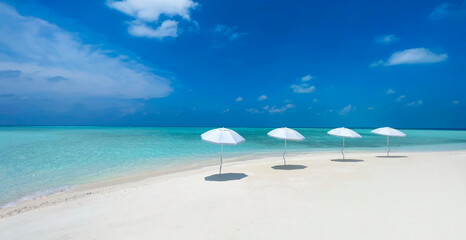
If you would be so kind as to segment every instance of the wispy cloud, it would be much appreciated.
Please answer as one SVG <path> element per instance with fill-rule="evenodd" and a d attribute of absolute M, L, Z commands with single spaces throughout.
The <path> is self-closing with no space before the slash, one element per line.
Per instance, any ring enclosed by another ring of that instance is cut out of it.
<path fill-rule="evenodd" d="M 163 77 L 154 74 L 152 69 L 138 62 L 137 58 L 121 55 L 116 52 L 107 50 L 99 47 L 82 43 L 78 36 L 44 20 L 34 17 L 22 16 L 15 9 L 8 5 L 0 3 L 0 31 L 3 35 L 0 39 L 1 52 L 0 57 L 0 94 L 14 94 L 20 96 L 38 95 L 77 97 L 102 97 L 139 99 L 165 97 L 172 91 L 169 81 Z"/>
<path fill-rule="evenodd" d="M 198 3 L 191 0 L 120 0 L 107 0 L 107 6 L 108 6 L 134 18 L 129 24 L 128 31 L 133 36 L 153 38 L 161 39 L 167 37 L 178 37 L 178 25 L 182 19 L 182 21 L 191 22 L 190 12 L 198 6 Z M 163 16 L 164 20 L 160 21 L 161 16 Z"/>
<path fill-rule="evenodd" d="M 446 60 L 448 56 L 447 54 L 438 54 L 433 52 L 428 49 L 424 48 L 412 48 L 414 49 L 409 49 L 393 53 L 388 60 L 384 61 L 385 60 L 380 60 L 375 62 L 371 64 L 372 67 L 379 66 L 388 66 L 404 64 L 417 64 L 434 63 L 441 62 Z"/>
<path fill-rule="evenodd" d="M 131 35 L 141 37 L 157 38 L 160 39 L 167 37 L 177 37 L 178 35 L 178 22 L 176 21 L 170 20 L 166 20 L 161 23 L 161 25 L 154 29 L 145 23 L 143 22 L 135 22 L 131 23 L 128 29 L 128 31 Z"/>
<path fill-rule="evenodd" d="M 55 77 L 50 77 L 46 79 L 48 80 L 46 81 L 55 83 L 63 81 L 67 81 L 70 79 L 60 76 L 53 76 Z"/>
<path fill-rule="evenodd" d="M 355 109 L 355 107 L 351 105 L 347 105 L 347 106 L 341 109 L 338 113 L 341 115 L 345 115 L 349 113 L 353 110 Z"/>
<path fill-rule="evenodd" d="M 408 106 L 419 106 L 423 104 L 423 101 L 421 100 L 417 100 L 419 101 L 413 101 L 406 104 Z"/>
<path fill-rule="evenodd" d="M 312 78 L 312 76 L 310 75 L 305 75 L 307 76 L 303 76 L 301 79 L 301 81 L 305 82 L 311 80 Z"/>
<path fill-rule="evenodd" d="M 262 101 L 267 99 L 267 96 L 266 95 L 262 95 L 258 97 L 258 101 Z"/>
<path fill-rule="evenodd" d="M 463 4 L 459 4 L 443 3 L 436 7 L 429 17 L 432 20 L 440 20 L 448 18 L 466 18 L 466 2 L 463 2 Z"/>
<path fill-rule="evenodd" d="M 368 110 L 371 111 L 375 109 L 374 107 L 368 107 L 367 111 Z"/>
<path fill-rule="evenodd" d="M 271 113 L 282 113 L 288 110 L 289 109 L 296 107 L 292 104 L 287 104 L 281 107 L 282 108 L 278 108 L 275 106 L 271 107 L 268 111 Z"/>
<path fill-rule="evenodd" d="M 260 110 L 256 108 L 251 108 L 245 110 L 248 112 L 254 114 L 264 114 L 262 113 L 268 112 L 272 114 L 277 113 L 282 113 L 288 110 L 288 109 L 295 108 L 295 107 L 293 104 L 289 103 L 282 106 L 283 107 L 278 107 L 275 105 L 271 107 L 268 105 L 265 106 Z"/>
<path fill-rule="evenodd" d="M 300 79 L 300 83 L 296 84 L 293 84 L 289 87 L 293 89 L 293 92 L 298 93 L 310 93 L 315 91 L 315 86 L 312 86 L 307 83 L 306 82 L 310 81 L 313 77 L 310 75 L 306 75 Z"/>
<path fill-rule="evenodd" d="M 311 86 L 305 83 L 301 83 L 303 84 L 294 84 L 290 86 L 293 90 L 293 92 L 298 93 L 310 93 L 314 91 L 315 90 L 315 86 Z"/>
<path fill-rule="evenodd" d="M 243 99 L 242 97 L 239 97 L 235 99 L 236 102 L 240 102 L 244 100 Z"/>
<path fill-rule="evenodd" d="M 263 111 L 259 111 L 258 109 L 254 108 L 248 108 L 250 109 L 246 109 L 246 111 L 252 113 L 252 114 L 256 114 L 263 113 Z"/>
<path fill-rule="evenodd" d="M 234 41 L 237 40 L 245 35 L 246 35 L 246 33 L 238 31 L 236 26 L 230 27 L 225 25 L 219 24 L 217 24 L 214 29 L 214 33 L 219 36 L 222 36 L 226 38 L 230 41 Z"/>
<path fill-rule="evenodd" d="M 212 48 L 221 48 L 225 47 L 230 43 L 235 42 L 242 38 L 247 34 L 243 32 L 240 32 L 236 26 L 228 26 L 220 24 L 218 24 L 212 29 L 213 35 L 212 41 L 213 43 Z"/>
<path fill-rule="evenodd" d="M 458 100 L 455 100 L 451 103 L 455 105 L 459 104 L 459 101 Z"/>
<path fill-rule="evenodd" d="M 400 102 L 405 99 L 406 96 L 405 95 L 401 95 L 395 100 L 398 102 Z"/>
<path fill-rule="evenodd" d="M 388 89 L 386 93 L 387 94 L 389 95 L 392 94 L 396 93 L 396 91 L 392 89 Z"/>
<path fill-rule="evenodd" d="M 388 34 L 390 35 L 384 35 L 376 36 L 374 39 L 375 42 L 381 44 L 388 44 L 393 43 L 400 40 L 399 39 L 399 38 L 392 34 Z"/>

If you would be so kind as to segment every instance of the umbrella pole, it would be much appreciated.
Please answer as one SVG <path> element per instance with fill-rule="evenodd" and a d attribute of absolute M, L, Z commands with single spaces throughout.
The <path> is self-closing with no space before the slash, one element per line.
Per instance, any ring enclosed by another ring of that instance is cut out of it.
<path fill-rule="evenodd" d="M 284 165 L 286 165 L 285 152 L 286 154 L 286 144 L 287 140 L 285 138 L 285 146 L 283 155 Z"/>
<path fill-rule="evenodd" d="M 387 136 L 387 145 L 388 149 L 387 153 L 387 157 L 389 157 L 390 148 L 389 141 L 389 136 Z"/>
<path fill-rule="evenodd" d="M 221 175 L 222 165 L 223 151 L 223 143 L 221 146 L 221 151 L 220 166 L 219 175 Z"/>
<path fill-rule="evenodd" d="M 342 156 L 343 154 L 343 159 L 345 159 L 344 153 L 345 139 L 346 138 L 342 137 L 343 139 L 343 145 L 341 150 Z"/>

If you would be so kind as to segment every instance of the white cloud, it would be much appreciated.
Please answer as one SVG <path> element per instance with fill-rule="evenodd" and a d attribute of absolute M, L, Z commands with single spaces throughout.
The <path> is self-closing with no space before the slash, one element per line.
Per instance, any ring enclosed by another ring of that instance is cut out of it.
<path fill-rule="evenodd" d="M 261 109 L 263 110 L 259 110 L 255 108 L 250 108 L 245 111 L 255 114 L 261 114 L 265 112 L 268 112 L 272 114 L 277 113 L 282 113 L 290 109 L 295 107 L 294 105 L 289 103 L 279 108 L 276 106 L 272 106 L 271 108 L 268 104 Z"/>
<path fill-rule="evenodd" d="M 235 98 L 237 99 L 234 101 L 239 102 L 243 101 L 243 98 L 241 97 L 237 97 L 239 98 Z"/>
<path fill-rule="evenodd" d="M 387 94 L 392 94 L 396 93 L 396 91 L 392 89 L 388 89 L 386 93 Z"/>
<path fill-rule="evenodd" d="M 305 83 L 301 83 L 303 84 L 293 84 L 290 86 L 293 90 L 293 92 L 298 93 L 310 93 L 315 91 L 315 86 L 311 86 Z"/>
<path fill-rule="evenodd" d="M 129 25 L 129 33 L 135 36 L 142 37 L 156 38 L 161 39 L 165 37 L 176 37 L 178 32 L 178 21 L 172 20 L 176 18 L 180 18 L 185 21 L 191 21 L 190 12 L 198 6 L 198 3 L 191 0 L 123 0 L 119 1 L 115 0 L 107 0 L 107 4 L 108 6 L 134 18 L 134 19 Z M 162 23 L 158 22 L 162 15 L 165 19 Z"/>
<path fill-rule="evenodd" d="M 388 34 L 390 35 L 382 35 L 375 37 L 374 41 L 381 44 L 389 44 L 395 42 L 399 40 L 399 38 L 392 34 Z"/>
<path fill-rule="evenodd" d="M 312 78 L 312 76 L 311 75 L 307 75 L 303 77 L 302 76 L 301 81 L 305 82 L 311 80 Z"/>
<path fill-rule="evenodd" d="M 122 1 L 114 0 L 108 0 L 107 3 L 108 6 L 124 13 L 131 16 L 148 22 L 157 21 L 162 14 L 168 17 L 180 16 L 186 20 L 190 20 L 190 11 L 199 4 L 190 0 L 120 0 Z"/>
<path fill-rule="evenodd" d="M 377 60 L 379 61 L 372 62 L 370 65 L 370 67 L 375 67 L 383 65 L 386 65 L 384 61 L 382 60 Z"/>
<path fill-rule="evenodd" d="M 293 92 L 298 93 L 310 93 L 314 91 L 315 90 L 315 86 L 312 86 L 305 82 L 312 80 L 310 79 L 314 78 L 310 75 L 305 75 L 307 76 L 303 76 L 300 80 L 302 81 L 298 84 L 293 84 L 289 87 L 293 89 Z"/>
<path fill-rule="evenodd" d="M 220 36 L 223 36 L 227 38 L 228 40 L 233 41 L 234 41 L 246 35 L 246 33 L 237 31 L 237 27 L 236 26 L 232 27 L 220 24 L 217 24 L 214 29 L 214 33 Z"/>
<path fill-rule="evenodd" d="M 368 107 L 368 110 L 372 111 L 373 110 L 376 108 L 372 107 Z"/>
<path fill-rule="evenodd" d="M 349 105 L 345 107 L 338 112 L 340 115 L 345 115 L 349 113 L 350 112 L 356 108 L 351 105 Z"/>
<path fill-rule="evenodd" d="M 439 20 L 449 18 L 462 18 L 466 17 L 466 2 L 462 2 L 464 3 L 462 5 L 456 4 L 447 3 L 443 3 L 436 7 L 429 17 L 432 20 Z"/>
<path fill-rule="evenodd" d="M 142 99 L 164 97 L 170 94 L 172 90 L 169 81 L 163 77 L 154 74 L 152 69 L 139 63 L 135 59 L 91 45 L 83 44 L 77 35 L 68 32 L 53 24 L 38 18 L 22 16 L 14 9 L 8 5 L 0 3 L 0 31 L 3 35 L 0 39 L 1 52 L 0 57 L 0 71 L 10 74 L 10 78 L 3 78 L 0 82 L 0 94 L 13 94 L 21 96 L 36 95 L 79 97 L 88 96 L 97 97 L 130 98 Z"/>
<path fill-rule="evenodd" d="M 311 101 L 315 103 L 316 102 L 318 102 L 318 100 L 319 99 L 315 98 Z"/>
<path fill-rule="evenodd" d="M 405 100 L 403 99 L 407 96 L 403 95 L 400 95 L 397 99 L 397 100 L 395 101 L 400 102 L 403 100 Z"/>
<path fill-rule="evenodd" d="M 459 101 L 458 100 L 454 100 L 452 103 L 455 105 L 459 104 Z"/>
<path fill-rule="evenodd" d="M 380 60 L 373 63 L 370 65 L 373 67 L 382 65 L 387 66 L 403 64 L 417 64 L 434 63 L 441 62 L 446 60 L 448 56 L 447 54 L 439 54 L 432 52 L 428 49 L 424 48 L 412 48 L 414 49 L 409 49 L 393 53 L 387 61 Z"/>
<path fill-rule="evenodd" d="M 408 103 L 407 102 L 407 106 L 418 106 L 423 104 L 423 101 L 421 100 L 417 100 L 419 101 L 415 101 Z"/>
<path fill-rule="evenodd" d="M 226 113 L 230 111 L 230 109 L 228 108 L 224 110 L 221 112 Z"/>
<path fill-rule="evenodd" d="M 156 38 L 161 39 L 165 37 L 177 37 L 178 35 L 178 22 L 176 21 L 170 20 L 166 20 L 162 22 L 162 24 L 155 29 L 147 25 L 146 23 L 137 21 L 131 23 L 128 29 L 129 33 L 134 36 L 143 37 Z"/>
<path fill-rule="evenodd" d="M 263 111 L 259 111 L 258 109 L 254 108 L 250 108 L 245 111 L 255 114 L 263 113 Z"/>
<path fill-rule="evenodd" d="M 286 111 L 291 108 L 292 108 L 296 107 L 292 104 L 287 104 L 281 107 L 282 108 L 278 108 L 275 106 L 271 107 L 268 111 L 270 112 L 268 113 L 282 113 Z"/>
<path fill-rule="evenodd" d="M 262 95 L 257 98 L 259 99 L 257 100 L 262 101 L 267 99 L 267 96 L 266 95 Z"/>

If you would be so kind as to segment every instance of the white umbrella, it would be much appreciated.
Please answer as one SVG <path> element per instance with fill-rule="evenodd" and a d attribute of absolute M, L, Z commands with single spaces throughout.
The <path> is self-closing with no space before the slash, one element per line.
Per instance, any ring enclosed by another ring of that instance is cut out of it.
<path fill-rule="evenodd" d="M 245 140 L 244 138 L 234 131 L 226 128 L 216 128 L 218 129 L 213 129 L 206 132 L 201 135 L 201 139 L 204 141 L 215 144 L 220 144 L 221 146 L 220 167 L 219 175 L 220 174 L 221 175 L 223 156 L 223 145 L 236 145 L 244 142 Z"/>
<path fill-rule="evenodd" d="M 389 156 L 390 148 L 389 141 L 389 137 L 405 137 L 406 135 L 406 134 L 396 129 L 395 129 L 388 127 L 381 127 L 383 128 L 378 128 L 371 131 L 371 133 L 377 134 L 380 135 L 387 136 L 387 145 L 388 149 L 387 153 L 387 157 Z"/>
<path fill-rule="evenodd" d="M 344 160 L 344 152 L 345 137 L 348 138 L 361 138 L 361 136 L 359 134 L 352 130 L 347 128 L 342 127 L 340 128 L 336 128 L 329 131 L 327 133 L 330 135 L 341 137 L 343 138 L 343 146 L 341 150 L 342 155 Z"/>
<path fill-rule="evenodd" d="M 286 165 L 285 155 L 286 151 L 286 144 L 287 140 L 300 141 L 304 140 L 306 138 L 298 132 L 292 129 L 284 127 L 285 128 L 278 128 L 273 130 L 266 134 L 269 136 L 274 138 L 283 139 L 285 140 L 285 146 L 283 155 L 284 165 Z"/>

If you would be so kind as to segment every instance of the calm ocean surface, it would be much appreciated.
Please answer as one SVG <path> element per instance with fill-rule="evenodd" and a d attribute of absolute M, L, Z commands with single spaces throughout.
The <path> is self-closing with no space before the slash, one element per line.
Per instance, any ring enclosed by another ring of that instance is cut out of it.
<path fill-rule="evenodd" d="M 200 141 L 200 134 L 212 128 L 182 127 L 165 128 L 150 127 L 0 127 L 0 206 L 9 206 L 15 202 L 60 191 L 79 184 L 114 178 L 121 175 L 166 168 L 176 165 L 194 163 L 208 159 L 215 161 L 221 147 Z M 391 138 L 392 151 L 403 150 L 466 150 L 466 131 L 424 130 L 402 130 L 408 135 L 404 138 Z M 280 152 L 283 148 L 283 141 L 270 138 L 266 134 L 272 128 L 232 128 L 246 139 L 245 143 L 235 146 L 224 147 L 226 157 L 257 153 Z M 300 142 L 292 142 L 288 144 L 289 151 L 337 151 L 341 146 L 341 139 L 325 134 L 330 129 L 318 128 L 294 128 L 305 136 L 307 140 Z M 353 129 L 362 135 L 363 139 L 346 139 L 347 150 L 385 151 L 386 137 L 371 134 L 369 129 Z"/>

